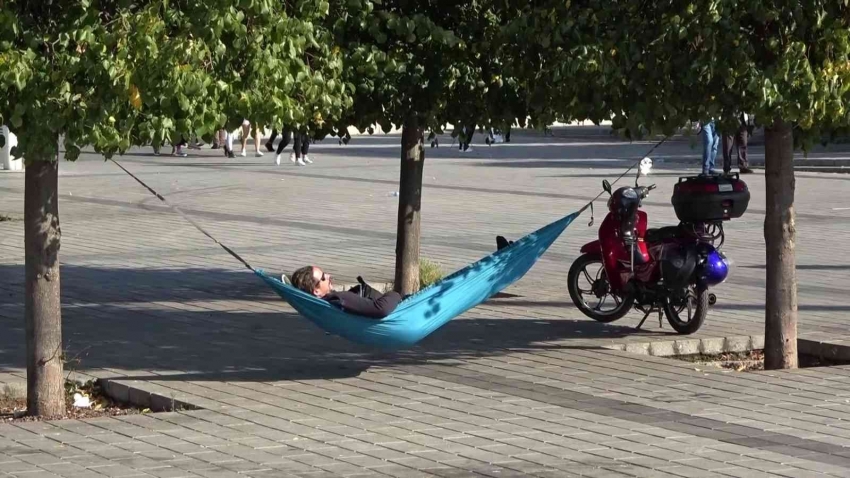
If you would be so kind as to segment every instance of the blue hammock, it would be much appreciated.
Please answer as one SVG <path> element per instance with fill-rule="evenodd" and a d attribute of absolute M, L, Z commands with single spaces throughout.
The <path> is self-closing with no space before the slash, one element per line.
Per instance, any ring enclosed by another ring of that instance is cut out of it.
<path fill-rule="evenodd" d="M 457 316 L 483 302 L 522 277 L 582 211 L 564 217 L 516 241 L 511 245 L 482 259 L 405 299 L 392 314 L 382 319 L 373 319 L 349 314 L 310 294 L 304 292 L 258 270 L 254 271 L 298 312 L 324 330 L 354 342 L 386 348 L 399 348 L 412 346 Z"/>

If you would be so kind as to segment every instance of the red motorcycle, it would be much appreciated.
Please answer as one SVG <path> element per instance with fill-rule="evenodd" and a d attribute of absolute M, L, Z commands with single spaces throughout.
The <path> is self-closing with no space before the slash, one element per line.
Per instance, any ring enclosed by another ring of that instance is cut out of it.
<path fill-rule="evenodd" d="M 680 334 L 695 333 L 704 322 L 709 306 L 715 304 L 716 298 L 707 289 L 724 281 L 728 274 L 728 262 L 720 249 L 725 238 L 723 222 L 741 216 L 746 210 L 750 196 L 746 184 L 735 175 L 682 177 L 675 187 L 672 200 L 680 225 L 648 230 L 647 214 L 638 208 L 656 185 L 646 187 L 638 186 L 637 178 L 634 187 L 623 187 L 613 192 L 609 181 L 603 181 L 603 189 L 609 193 L 608 212 L 599 229 L 599 239 L 581 247 L 582 254 L 571 266 L 568 277 L 568 289 L 574 304 L 588 317 L 606 323 L 620 319 L 633 308 L 645 313 L 638 330 L 653 311 L 658 313 L 660 324 L 662 311 L 673 328 Z M 648 174 L 652 161 L 644 157 L 638 176 Z"/>

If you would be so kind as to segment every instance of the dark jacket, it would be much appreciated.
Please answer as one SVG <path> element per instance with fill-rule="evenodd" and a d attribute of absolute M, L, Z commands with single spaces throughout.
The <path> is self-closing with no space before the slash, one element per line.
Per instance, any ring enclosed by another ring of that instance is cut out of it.
<path fill-rule="evenodd" d="M 323 299 L 346 312 L 357 315 L 378 319 L 383 318 L 393 312 L 402 299 L 401 295 L 394 291 L 392 291 L 382 294 L 369 286 L 358 277 L 361 284 L 352 288 L 347 291 L 333 292 L 324 296 Z"/>

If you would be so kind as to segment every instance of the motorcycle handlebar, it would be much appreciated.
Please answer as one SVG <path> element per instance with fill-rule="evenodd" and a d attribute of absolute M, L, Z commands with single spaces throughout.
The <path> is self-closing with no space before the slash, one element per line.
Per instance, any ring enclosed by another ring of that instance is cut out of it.
<path fill-rule="evenodd" d="M 642 187 L 638 188 L 641 198 L 644 198 L 648 196 L 650 191 L 655 189 L 657 185 L 653 184 L 647 187 Z"/>

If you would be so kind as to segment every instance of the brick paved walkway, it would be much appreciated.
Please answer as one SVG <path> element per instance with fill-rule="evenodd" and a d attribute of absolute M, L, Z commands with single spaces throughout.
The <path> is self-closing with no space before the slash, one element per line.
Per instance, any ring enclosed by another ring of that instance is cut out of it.
<path fill-rule="evenodd" d="M 0 476 L 318 477 L 331 476 L 553 476 L 850 476 L 850 367 L 832 367 L 783 372 L 734 373 L 644 354 L 669 350 L 731 348 L 758 345 L 763 331 L 764 253 L 762 236 L 764 177 L 757 174 L 746 179 L 755 193 L 747 216 L 728 225 L 726 249 L 736 263 L 729 281 L 716 289 L 719 300 L 699 334 L 683 339 L 651 319 L 639 333 L 636 313 L 607 326 L 585 319 L 570 305 L 564 282 L 579 246 L 595 235 L 585 216 L 576 222 L 524 280 L 507 290 L 511 296 L 494 299 L 455 320 L 411 350 L 389 353 L 368 349 L 325 334 L 297 315 L 240 265 L 111 164 L 86 155 L 78 164 L 61 164 L 62 278 L 66 346 L 80 376 L 111 378 L 112 391 L 156 403 L 178 399 L 202 409 L 80 421 L 0 425 Z M 287 272 L 306 263 L 319 263 L 345 283 L 360 274 L 375 283 L 392 276 L 398 170 L 397 137 L 356 138 L 347 148 L 329 142 L 313 146 L 312 167 L 274 166 L 272 157 L 227 160 L 209 149 L 188 158 L 154 157 L 146 150 L 123 158 L 123 163 L 259 268 Z M 594 139 L 517 138 L 511 145 L 479 146 L 465 156 L 445 146 L 427 151 L 423 216 L 423 256 L 440 261 L 449 272 L 492 251 L 496 233 L 515 238 L 577 208 L 599 191 L 599 182 L 650 147 Z M 850 176 L 799 174 L 797 183 L 801 337 L 813 344 L 825 341 L 841 346 L 848 334 L 850 261 L 842 259 L 850 212 L 846 191 Z M 0 223 L 0 383 L 23 380 L 23 230 L 21 221 Z M 659 185 L 646 207 L 653 225 L 675 222 L 669 199 L 682 159 L 697 154 L 685 141 L 666 143 L 654 157 L 664 159 L 651 179 Z M 23 175 L 1 173 L 0 213 L 22 218 Z"/>

